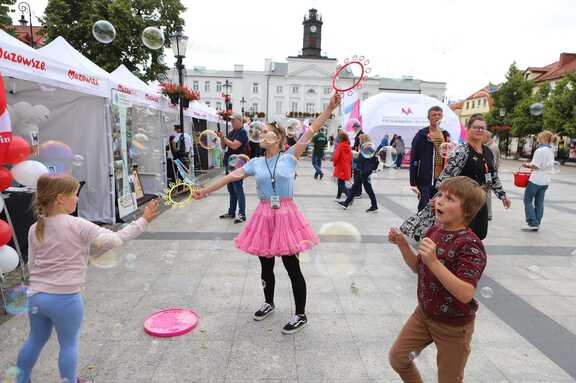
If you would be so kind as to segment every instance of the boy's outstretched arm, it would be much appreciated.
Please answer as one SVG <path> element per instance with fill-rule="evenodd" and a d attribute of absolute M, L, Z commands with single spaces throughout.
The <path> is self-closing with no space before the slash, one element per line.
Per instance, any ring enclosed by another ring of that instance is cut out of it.
<path fill-rule="evenodd" d="M 412 251 L 407 241 L 402 232 L 396 228 L 391 228 L 388 235 L 388 240 L 392 243 L 397 245 L 403 257 L 405 262 L 414 273 L 418 272 L 417 271 L 418 258 L 416 254 Z"/>
<path fill-rule="evenodd" d="M 429 238 L 424 238 L 419 248 L 419 254 L 421 255 L 422 261 L 429 269 L 446 289 L 458 300 L 463 303 L 468 303 L 473 299 L 475 292 L 475 286 L 461 279 L 445 267 L 436 257 L 436 244 Z"/>

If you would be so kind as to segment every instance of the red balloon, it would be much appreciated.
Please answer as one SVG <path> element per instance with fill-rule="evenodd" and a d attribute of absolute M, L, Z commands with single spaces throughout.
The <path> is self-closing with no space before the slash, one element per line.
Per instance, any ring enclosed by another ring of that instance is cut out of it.
<path fill-rule="evenodd" d="M 31 152 L 30 147 L 26 140 L 20 137 L 16 136 L 12 136 L 12 139 L 8 147 L 5 157 L 4 162 L 10 164 L 16 164 L 23 161 L 27 159 Z"/>
<path fill-rule="evenodd" d="M 10 171 L 2 167 L 0 167 L 0 191 L 4 190 L 12 185 L 13 177 Z"/>
<path fill-rule="evenodd" d="M 12 230 L 10 226 L 6 221 L 0 220 L 0 247 L 5 245 L 9 243 L 12 238 Z"/>

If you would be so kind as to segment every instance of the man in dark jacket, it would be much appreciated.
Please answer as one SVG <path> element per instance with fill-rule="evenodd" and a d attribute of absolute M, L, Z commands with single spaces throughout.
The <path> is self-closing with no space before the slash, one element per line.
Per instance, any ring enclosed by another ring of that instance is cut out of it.
<path fill-rule="evenodd" d="M 446 138 L 447 132 L 443 131 L 439 129 L 439 123 L 443 116 L 442 108 L 437 105 L 429 109 L 428 114 L 429 126 L 418 131 L 412 140 L 410 166 L 410 186 L 415 189 L 419 197 L 418 211 L 422 210 L 436 192 L 436 182 L 441 173 L 444 166 L 444 160 L 439 152 L 440 145 L 447 140 Z"/>

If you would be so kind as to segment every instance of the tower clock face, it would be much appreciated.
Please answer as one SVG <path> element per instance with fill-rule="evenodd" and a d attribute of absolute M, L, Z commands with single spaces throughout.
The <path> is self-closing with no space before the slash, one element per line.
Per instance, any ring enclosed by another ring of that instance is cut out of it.
<path fill-rule="evenodd" d="M 311 25 L 313 26 L 310 26 L 310 31 L 313 33 L 317 31 L 317 27 L 315 25 Z"/>

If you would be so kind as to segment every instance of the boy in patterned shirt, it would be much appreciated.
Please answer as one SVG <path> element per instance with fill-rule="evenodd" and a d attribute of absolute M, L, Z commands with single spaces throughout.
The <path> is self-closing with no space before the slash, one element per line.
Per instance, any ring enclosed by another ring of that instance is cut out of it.
<path fill-rule="evenodd" d="M 471 221 L 486 201 L 486 193 L 477 182 L 468 177 L 458 176 L 444 181 L 434 199 L 436 224 L 430 228 L 421 242 L 417 254 L 413 252 L 404 236 L 398 229 L 392 228 L 387 236 L 390 241 L 398 246 L 406 263 L 414 273 L 418 273 L 418 286 L 417 291 L 418 305 L 398 336 L 389 353 L 390 364 L 404 382 L 421 383 L 422 379 L 414 362 L 414 358 L 427 346 L 434 342 L 437 348 L 438 382 L 443 383 L 463 382 L 465 365 L 470 351 L 470 345 L 474 328 L 475 313 L 479 307 L 474 297 L 475 290 L 486 264 L 486 253 L 481 241 L 468 226 Z"/>

